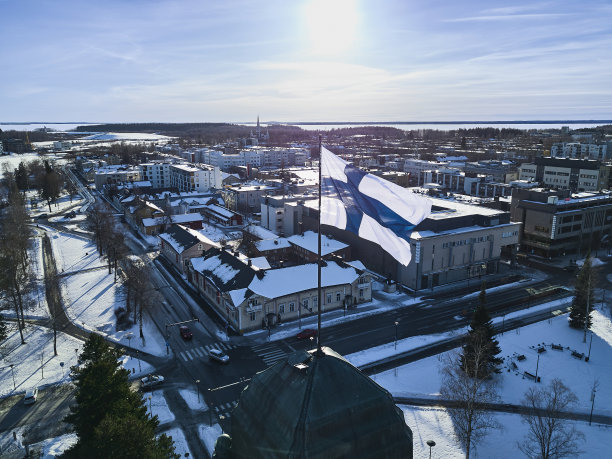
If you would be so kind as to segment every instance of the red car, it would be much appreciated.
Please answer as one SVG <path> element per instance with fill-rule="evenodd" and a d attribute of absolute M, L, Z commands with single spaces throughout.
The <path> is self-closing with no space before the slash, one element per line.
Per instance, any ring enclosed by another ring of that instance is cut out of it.
<path fill-rule="evenodd" d="M 185 340 L 191 340 L 193 335 L 192 334 L 192 333 L 188 326 L 180 326 L 179 330 L 180 332 L 181 337 Z"/>
<path fill-rule="evenodd" d="M 317 330 L 313 329 L 304 329 L 297 334 L 296 337 L 301 340 L 303 339 L 307 339 L 312 337 L 316 337 L 317 333 Z"/>

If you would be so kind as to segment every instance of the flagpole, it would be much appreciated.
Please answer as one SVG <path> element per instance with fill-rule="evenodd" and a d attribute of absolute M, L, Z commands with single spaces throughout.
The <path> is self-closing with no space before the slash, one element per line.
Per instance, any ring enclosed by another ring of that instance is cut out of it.
<path fill-rule="evenodd" d="M 321 165 L 322 163 L 322 147 L 321 134 L 319 134 L 319 191 L 318 206 L 319 210 L 318 215 L 318 276 L 318 282 L 317 286 L 318 290 L 318 304 L 317 302 L 318 309 L 317 332 L 317 353 L 322 354 L 321 343 L 321 312 L 322 306 L 321 283 L 321 201 L 322 179 Z"/>

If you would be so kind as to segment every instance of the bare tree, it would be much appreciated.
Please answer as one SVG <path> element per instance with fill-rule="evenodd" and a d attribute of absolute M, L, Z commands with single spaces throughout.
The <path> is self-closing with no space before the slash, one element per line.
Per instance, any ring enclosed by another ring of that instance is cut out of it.
<path fill-rule="evenodd" d="M 493 403 L 499 400 L 497 389 L 497 381 L 493 378 L 484 378 L 472 377 L 461 369 L 459 353 L 451 353 L 447 358 L 442 368 L 442 385 L 440 391 L 442 398 L 451 402 L 448 411 L 454 425 L 455 433 L 465 450 L 465 457 L 469 459 L 471 450 L 477 446 L 490 430 L 502 428 L 491 412 L 486 410 L 486 404 Z M 489 355 L 486 349 L 487 342 L 485 337 L 472 337 L 473 351 L 470 356 L 471 362 L 470 367 L 475 370 L 474 374 L 479 374 L 479 368 L 488 365 L 488 359 Z"/>
<path fill-rule="evenodd" d="M 143 312 L 146 308 L 148 304 L 147 299 L 147 291 L 151 289 L 149 280 L 148 268 L 142 260 L 135 256 L 129 256 L 126 261 L 126 270 L 125 268 L 127 293 L 126 302 L 126 309 L 128 313 L 133 312 L 133 323 L 140 322 L 140 337 L 144 338 L 142 328 Z"/>
<path fill-rule="evenodd" d="M 104 248 L 104 244 L 106 236 L 112 221 L 112 216 L 106 206 L 100 202 L 96 202 L 93 206 L 91 206 L 88 214 L 87 227 L 93 233 L 98 253 L 102 254 Z"/>
<path fill-rule="evenodd" d="M 553 379 L 548 386 L 539 388 L 532 387 L 526 392 L 522 403 L 527 408 L 528 413 L 522 416 L 523 422 L 527 424 L 529 429 L 525 441 L 518 443 L 518 447 L 527 457 L 537 459 L 553 459 L 577 456 L 580 452 L 578 445 L 584 439 L 584 435 L 576 429 L 572 422 L 560 417 L 561 413 L 567 410 L 577 403 L 578 399 L 574 393 L 558 379 Z"/>

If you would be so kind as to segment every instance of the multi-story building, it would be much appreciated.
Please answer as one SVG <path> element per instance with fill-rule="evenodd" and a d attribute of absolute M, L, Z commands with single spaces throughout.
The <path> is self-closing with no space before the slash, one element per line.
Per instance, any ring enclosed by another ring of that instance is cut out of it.
<path fill-rule="evenodd" d="M 423 184 L 420 181 L 421 174 L 425 171 L 436 170 L 442 167 L 447 166 L 447 163 L 408 158 L 404 162 L 404 172 L 408 172 L 412 176 L 417 178 L 417 182 L 416 185 L 419 186 Z"/>
<path fill-rule="evenodd" d="M 169 167 L 170 177 L 170 187 L 176 188 L 180 191 L 203 191 L 212 188 L 221 188 L 221 173 L 219 168 L 207 166 L 179 165 L 173 164 Z"/>
<path fill-rule="evenodd" d="M 466 175 L 473 174 L 486 175 L 492 182 L 503 183 L 507 183 L 518 178 L 517 169 L 516 165 L 512 161 L 498 160 L 483 160 L 475 162 L 466 162 L 463 169 Z"/>
<path fill-rule="evenodd" d="M 307 195 L 290 196 L 282 195 L 277 195 L 275 196 L 264 196 L 260 198 L 261 220 L 261 226 L 281 236 L 288 236 L 302 232 L 302 205 L 305 200 L 313 200 L 313 195 Z"/>
<path fill-rule="evenodd" d="M 148 180 L 151 184 L 153 188 L 166 188 L 170 187 L 170 170 L 171 164 L 168 162 L 156 162 L 152 163 L 141 163 L 139 166 L 141 173 L 142 180 Z"/>
<path fill-rule="evenodd" d="M 253 183 L 249 184 L 242 184 L 227 186 L 222 190 L 222 195 L 227 208 L 236 211 L 248 213 L 259 212 L 261 207 L 260 204 L 260 198 L 266 194 L 270 194 L 276 191 L 275 187 L 270 186 L 258 183 Z"/>
<path fill-rule="evenodd" d="M 601 161 L 581 159 L 536 157 L 533 163 L 523 164 L 519 167 L 519 179 L 535 181 L 545 186 L 558 189 L 567 189 L 572 192 L 591 191 L 595 191 L 609 188 L 610 170 L 612 166 L 602 164 Z"/>
<path fill-rule="evenodd" d="M 317 263 L 275 269 L 259 270 L 248 260 L 241 260 L 227 251 L 213 248 L 208 251 L 202 258 L 191 258 L 189 264 L 189 278 L 218 314 L 231 328 L 242 334 L 243 333 L 290 320 L 296 320 L 318 313 Z M 347 265 L 343 262 L 327 261 L 322 268 L 322 312 L 349 307 L 361 303 L 371 301 L 371 276 L 366 272 Z"/>
<path fill-rule="evenodd" d="M 608 193 L 593 193 L 585 192 L 572 194 L 567 190 L 550 190 L 541 188 L 528 190 L 515 189 L 512 196 L 511 209 L 512 221 L 522 222 L 522 233 L 520 241 L 522 251 L 548 257 L 576 253 L 583 255 L 588 251 L 595 250 L 603 243 L 608 244 L 612 229 L 612 195 Z"/>
<path fill-rule="evenodd" d="M 101 190 L 104 185 L 109 184 L 117 184 L 141 181 L 141 176 L 140 169 L 137 167 L 122 165 L 110 165 L 104 167 L 98 168 L 95 173 L 94 182 L 97 190 Z"/>
<path fill-rule="evenodd" d="M 561 142 L 559 143 L 554 143 L 551 147 L 550 156 L 554 158 L 581 158 L 599 160 L 601 161 L 609 159 L 607 148 L 606 144 L 581 143 L 577 142 Z"/>
<path fill-rule="evenodd" d="M 412 258 L 408 266 L 403 266 L 377 245 L 361 238 L 350 232 L 326 225 L 322 231 L 350 245 L 352 256 L 361 261 L 370 269 L 384 276 L 398 281 L 411 289 L 419 290 L 453 282 L 498 272 L 502 255 L 511 259 L 515 254 L 519 239 L 520 223 L 511 222 L 509 212 L 456 202 L 452 200 L 431 198 L 433 202 L 432 213 L 408 235 L 411 247 Z M 304 205 L 303 226 L 308 229 L 316 229 L 318 222 L 318 209 L 314 206 Z"/>

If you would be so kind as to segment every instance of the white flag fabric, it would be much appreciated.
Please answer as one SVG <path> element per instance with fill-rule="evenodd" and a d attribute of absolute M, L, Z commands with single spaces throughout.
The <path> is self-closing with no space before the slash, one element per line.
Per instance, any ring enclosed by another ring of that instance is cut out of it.
<path fill-rule="evenodd" d="M 364 239 L 374 242 L 405 266 L 409 264 L 411 257 L 409 240 L 412 229 L 431 213 L 431 200 L 413 193 L 408 190 L 374 175 L 366 173 L 338 157 L 325 148 L 322 148 L 321 155 L 322 194 L 321 199 L 321 223 L 349 231 Z"/>

